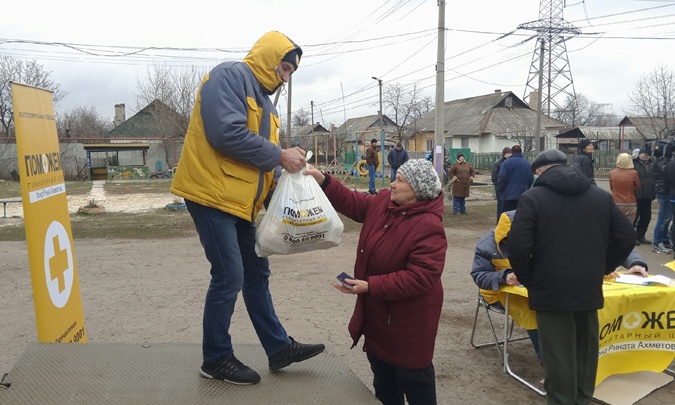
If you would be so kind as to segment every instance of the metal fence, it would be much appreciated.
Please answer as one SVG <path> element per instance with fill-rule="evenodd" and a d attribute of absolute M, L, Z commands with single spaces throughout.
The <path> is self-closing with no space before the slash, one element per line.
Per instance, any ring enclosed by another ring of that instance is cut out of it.
<path fill-rule="evenodd" d="M 621 153 L 631 153 L 631 151 L 613 150 L 603 150 L 593 152 L 594 167 L 595 171 L 601 173 L 606 173 L 616 168 L 616 158 Z M 494 163 L 501 157 L 501 153 L 472 153 L 471 156 L 472 159 L 471 164 L 474 169 L 484 171 L 491 171 Z M 523 156 L 529 161 L 532 162 L 537 154 L 533 152 L 523 152 Z M 568 164 L 573 164 L 575 156 L 574 154 L 567 154 Z"/>

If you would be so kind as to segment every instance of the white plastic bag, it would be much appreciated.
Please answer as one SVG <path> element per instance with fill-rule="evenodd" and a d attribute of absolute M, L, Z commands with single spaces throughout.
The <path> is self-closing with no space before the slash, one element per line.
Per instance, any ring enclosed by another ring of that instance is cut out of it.
<path fill-rule="evenodd" d="M 344 226 L 342 222 L 320 186 L 312 176 L 302 174 L 304 170 L 292 174 L 283 170 L 269 205 L 261 222 L 256 232 L 256 244 L 255 249 L 258 256 L 265 257 L 274 254 L 290 254 L 330 248 L 339 245 Z"/>

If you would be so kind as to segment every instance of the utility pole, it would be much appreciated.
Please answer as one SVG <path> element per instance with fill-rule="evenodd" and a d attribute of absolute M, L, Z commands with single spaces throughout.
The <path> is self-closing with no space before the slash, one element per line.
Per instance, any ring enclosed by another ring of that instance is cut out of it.
<path fill-rule="evenodd" d="M 289 149 L 292 145 L 291 123 L 292 119 L 291 115 L 292 115 L 291 107 L 292 93 L 292 75 L 290 75 L 288 81 L 287 116 L 287 138 L 288 140 L 286 146 Z M 281 92 L 281 89 L 278 90 Z"/>
<path fill-rule="evenodd" d="M 380 162 L 382 173 L 382 184 L 385 185 L 384 176 L 384 162 L 385 150 L 384 148 L 385 140 L 383 124 L 383 112 L 382 89 L 382 80 L 376 77 L 372 77 L 372 79 L 377 80 L 379 85 L 379 106 L 380 104 L 379 113 L 379 120 L 381 140 L 381 149 L 382 161 Z"/>
<path fill-rule="evenodd" d="M 314 147 L 315 165 L 318 166 L 318 155 L 317 138 L 315 134 L 314 133 L 314 117 L 313 112 L 314 104 L 312 100 L 311 102 L 311 126 L 312 124 L 311 130 L 311 134 L 313 138 L 314 143 Z"/>
<path fill-rule="evenodd" d="M 541 45 L 540 49 L 539 70 L 539 90 L 537 96 L 537 106 L 538 106 L 536 126 L 536 137 L 534 150 L 537 154 L 542 151 L 540 149 L 541 137 L 541 129 L 542 111 L 543 107 L 542 104 L 543 82 L 543 70 L 545 46 L 545 42 L 544 38 L 540 38 Z"/>
<path fill-rule="evenodd" d="M 382 132 L 383 128 L 383 112 L 382 91 L 382 79 L 380 79 L 376 77 L 371 78 L 377 81 L 378 81 L 379 87 L 379 121 L 380 129 Z"/>
<path fill-rule="evenodd" d="M 445 0 L 438 0 L 439 11 L 438 26 L 438 44 L 437 53 L 436 76 L 436 95 L 435 126 L 434 143 L 435 147 L 433 152 L 434 160 L 434 165 L 439 178 L 443 179 L 444 133 L 444 75 L 445 65 L 444 61 L 445 35 Z"/>

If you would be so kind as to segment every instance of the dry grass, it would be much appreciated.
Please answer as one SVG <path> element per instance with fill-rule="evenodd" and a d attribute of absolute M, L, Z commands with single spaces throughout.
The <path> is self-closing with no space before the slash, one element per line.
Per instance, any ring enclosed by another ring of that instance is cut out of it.
<path fill-rule="evenodd" d="M 21 198 L 21 191 L 20 182 L 14 181 L 8 181 L 0 180 L 0 199 Z M 89 193 L 93 183 L 89 181 L 75 181 L 73 182 L 66 182 L 66 190 L 69 195 L 85 195 Z"/>
<path fill-rule="evenodd" d="M 113 239 L 161 239 L 196 235 L 190 215 L 186 210 L 179 211 L 164 209 L 159 209 L 142 213 L 119 213 L 109 212 L 99 215 L 91 216 L 80 214 L 71 214 L 71 225 L 74 239 L 108 238 Z M 495 225 L 495 202 L 473 202 L 467 201 L 468 215 L 452 216 L 452 206 L 446 204 L 443 222 L 445 227 L 459 231 L 466 229 L 489 229 Z M 171 180 L 167 178 L 147 181 L 136 181 L 105 183 L 106 194 L 151 193 L 159 193 L 168 192 Z M 11 223 L 3 223 L 0 216 L 0 241 L 18 241 L 25 240 L 24 222 L 15 220 Z M 20 196 L 20 187 L 18 182 L 0 182 L 0 198 L 15 198 Z M 87 194 L 91 188 L 92 182 L 66 182 L 67 194 Z M 360 232 L 361 224 L 340 215 L 345 227 L 345 232 Z M 347 186 L 354 186 L 347 182 Z"/>

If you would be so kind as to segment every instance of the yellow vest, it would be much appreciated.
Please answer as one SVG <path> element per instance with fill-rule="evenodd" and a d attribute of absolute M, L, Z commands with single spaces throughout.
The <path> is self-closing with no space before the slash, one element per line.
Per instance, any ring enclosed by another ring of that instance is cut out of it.
<path fill-rule="evenodd" d="M 207 140 L 200 111 L 202 94 L 198 93 L 178 165 L 170 190 L 174 194 L 202 205 L 214 208 L 246 220 L 253 222 L 274 182 L 274 170 L 263 173 L 257 168 L 237 161 L 223 155 L 211 146 Z M 254 134 L 258 134 L 263 111 L 251 97 L 247 98 L 248 108 L 247 128 Z M 278 133 L 281 124 L 277 116 L 270 113 L 270 142 L 279 145 Z M 263 182 L 261 192 L 257 195 L 261 178 Z M 208 73 L 202 81 L 202 86 L 209 78 Z"/>
<path fill-rule="evenodd" d="M 259 168 L 236 160 L 223 154 L 212 146 L 207 138 L 201 113 L 202 107 L 202 90 L 212 74 L 208 73 L 202 80 L 192 113 L 183 148 L 170 191 L 176 195 L 205 206 L 220 210 L 243 219 L 253 222 L 264 201 L 274 184 L 274 169 L 265 172 Z M 245 136 L 262 136 L 275 145 L 279 145 L 280 121 L 268 96 L 281 85 L 282 81 L 275 69 L 289 51 L 300 48 L 284 35 L 276 31 L 270 31 L 262 36 L 256 43 L 240 65 L 225 67 L 229 73 L 241 74 L 243 91 L 232 96 L 225 91 L 233 104 L 240 103 L 245 97 L 247 106 L 246 127 L 251 133 Z M 267 167 L 274 166 L 279 162 L 266 161 L 262 166 Z M 214 73 L 213 80 L 220 80 L 222 72 Z M 219 113 L 228 114 L 227 108 Z M 270 157 L 269 153 L 263 159 Z"/>

